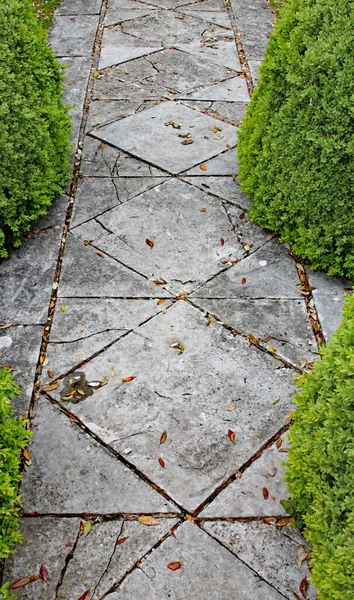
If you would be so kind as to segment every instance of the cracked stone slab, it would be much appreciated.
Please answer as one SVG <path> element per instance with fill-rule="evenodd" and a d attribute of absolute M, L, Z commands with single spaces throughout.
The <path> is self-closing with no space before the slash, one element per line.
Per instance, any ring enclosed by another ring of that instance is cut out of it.
<path fill-rule="evenodd" d="M 108 383 L 81 402 L 73 405 L 70 399 L 65 403 L 91 430 L 96 432 L 120 453 L 128 446 L 133 450 L 127 458 L 186 508 L 192 510 L 210 494 L 216 486 L 228 477 L 283 425 L 283 415 L 293 408 L 291 399 L 295 389 L 292 372 L 270 356 L 250 346 L 246 340 L 234 336 L 216 323 L 206 326 L 207 321 L 203 314 L 185 302 L 179 301 L 167 310 L 119 341 L 101 355 L 93 359 L 80 369 L 88 381 L 107 379 Z M 231 443 L 228 437 L 228 429 L 235 431 L 237 444 Z M 160 437 L 164 430 L 168 436 L 166 442 L 160 447 Z M 185 349 L 181 355 L 176 348 L 170 346 L 179 342 Z M 121 379 L 134 375 L 134 380 L 124 384 Z M 60 388 L 53 393 L 60 399 L 63 390 Z M 159 456 L 165 461 L 165 469 L 158 463 Z M 237 409 L 231 412 L 226 409 L 236 403 Z M 279 397 L 281 401 L 273 406 L 272 401 Z M 114 379 L 110 374 L 112 367 L 115 373 Z M 62 389 L 68 389 L 66 379 Z"/>
<path fill-rule="evenodd" d="M 105 212 L 115 207 L 124 203 L 145 191 L 163 183 L 168 178 L 143 177 L 128 178 L 124 177 L 114 178 L 91 178 L 87 177 L 80 180 L 76 196 L 71 223 L 71 227 L 75 235 L 75 227 L 99 215 L 103 216 Z M 85 236 L 82 239 L 90 239 Z"/>
<path fill-rule="evenodd" d="M 199 517 L 252 517 L 285 516 L 286 513 L 279 500 L 287 499 L 288 495 L 284 478 L 284 462 L 287 458 L 287 453 L 282 451 L 286 446 L 286 434 L 282 437 L 283 443 L 279 450 L 275 444 L 263 452 L 243 473 L 241 478 L 237 478 L 229 485 L 200 513 Z M 275 406 L 280 406 L 283 417 L 287 414 L 287 409 L 280 400 Z M 267 489 L 269 495 L 266 500 L 263 494 L 263 488 Z M 285 424 L 284 419 L 279 421 L 280 426 Z"/>
<path fill-rule="evenodd" d="M 75 105 L 69 111 L 72 118 L 72 123 L 71 140 L 75 149 L 78 140 L 82 117 L 82 112 L 85 100 L 91 65 L 91 61 L 90 57 L 65 57 L 58 60 L 65 66 L 65 89 L 63 98 L 65 103 L 69 105 Z"/>
<path fill-rule="evenodd" d="M 177 519 L 160 519 L 158 524 L 154 526 L 146 526 L 137 521 L 118 520 L 95 524 L 87 537 L 81 536 L 78 542 L 73 559 L 69 564 L 59 591 L 58 600 L 72 600 L 80 597 L 88 589 L 92 590 L 87 598 L 96 598 L 100 597 L 122 578 L 125 573 L 134 566 L 135 562 L 143 556 L 164 536 L 171 530 Z M 123 543 L 117 545 L 117 541 L 125 539 Z"/>
<path fill-rule="evenodd" d="M 232 148 L 209 160 L 199 160 L 204 165 L 202 170 L 200 164 L 185 171 L 184 175 L 188 176 L 195 175 L 199 176 L 204 174 L 204 177 L 215 176 L 235 176 L 238 172 L 238 166 L 236 153 L 236 149 Z"/>
<path fill-rule="evenodd" d="M 187 97 L 198 100 L 240 102 L 249 102 L 249 95 L 245 78 L 241 76 L 230 79 L 225 82 L 219 83 L 206 88 L 200 89 L 198 91 L 194 92 Z"/>
<path fill-rule="evenodd" d="M 267 240 L 261 229 L 249 224 L 243 226 L 243 230 L 236 233 L 220 201 L 178 179 L 172 179 L 103 214 L 95 219 L 112 234 L 96 238 L 92 242 L 94 246 L 102 250 L 126 265 L 149 278 L 161 277 L 168 282 L 168 289 L 177 293 L 184 289 L 194 288 L 224 268 L 224 262 L 238 259 L 245 255 L 251 238 L 255 246 Z M 153 249 L 147 244 L 146 239 L 154 241 Z"/>
<path fill-rule="evenodd" d="M 170 295 L 152 283 L 148 279 L 108 256 L 102 257 L 97 254 L 98 249 L 85 244 L 74 236 L 69 234 L 67 241 L 61 274 L 60 291 L 61 297 L 79 296 L 84 297 L 126 297 L 130 298 L 139 297 L 155 297 L 157 288 L 162 297 Z"/>
<path fill-rule="evenodd" d="M 284 597 L 258 576 L 235 556 L 202 530 L 185 521 L 177 530 L 174 536 L 168 538 L 135 569 L 123 582 L 119 587 L 116 595 L 108 595 L 106 600 L 112 600 L 116 598 L 127 599 L 142 597 L 147 600 L 156 600 L 169 597 L 182 600 L 197 599 L 205 598 L 205 589 L 207 584 L 207 600 L 220 600 L 220 589 L 224 600 L 253 600 L 263 598 L 270 600 L 280 600 Z M 176 571 L 172 571 L 166 567 L 171 562 L 181 562 L 181 568 Z"/>
<path fill-rule="evenodd" d="M 198 0 L 195 2 L 185 2 L 185 8 L 188 8 L 189 10 L 208 11 L 214 12 L 227 13 L 226 8 L 222 0 Z"/>
<path fill-rule="evenodd" d="M 17 546 L 16 551 L 5 563 L 4 580 L 12 582 L 24 577 L 39 573 L 40 565 L 44 564 L 48 572 L 48 582 L 39 579 L 26 586 L 16 589 L 16 600 L 51 600 L 55 597 L 56 587 L 58 583 L 67 558 L 78 535 L 80 523 L 80 518 L 56 518 L 42 517 L 40 518 L 20 518 L 19 525 L 23 540 L 21 544 Z"/>
<path fill-rule="evenodd" d="M 216 522 L 205 522 L 202 527 L 211 535 L 218 540 L 244 563 L 249 566 L 267 582 L 269 583 L 285 597 L 291 600 L 299 595 L 299 587 L 303 578 L 310 578 L 310 572 L 306 561 L 298 567 L 298 551 L 301 546 L 306 548 L 306 540 L 300 538 L 300 543 L 292 539 L 292 529 L 288 526 L 279 529 L 272 525 L 266 524 L 261 521 L 257 521 L 245 523 L 239 522 L 229 523 L 214 521 Z M 317 596 L 313 586 L 309 586 L 306 592 L 307 600 L 314 600 Z"/>
<path fill-rule="evenodd" d="M 57 15 L 92 15 L 99 14 L 101 9 L 102 0 L 85 0 L 83 3 L 82 0 L 63 0 L 60 5 L 56 12 Z"/>
<path fill-rule="evenodd" d="M 251 298 L 255 299 L 268 298 L 297 299 L 301 297 L 298 290 L 299 280 L 295 263 L 284 246 L 275 240 L 271 240 L 255 252 L 238 263 L 218 275 L 196 292 L 194 296 L 200 298 Z"/>
<path fill-rule="evenodd" d="M 127 21 L 146 16 L 150 13 L 151 9 L 149 6 L 147 9 L 129 8 L 125 8 L 113 10 L 109 9 L 106 14 L 104 22 L 105 26 L 110 26 Z"/>
<path fill-rule="evenodd" d="M 20 395 L 13 398 L 12 405 L 17 414 L 27 417 L 30 399 L 32 394 L 37 363 L 39 356 L 39 352 L 42 339 L 43 325 L 35 325 L 23 326 L 19 325 L 10 327 L 0 332 L 0 357 L 2 365 L 9 365 L 15 369 L 12 374 L 19 385 L 21 391 Z"/>
<path fill-rule="evenodd" d="M 230 31 L 230 35 L 226 34 L 224 29 L 221 34 L 211 35 L 211 38 L 204 44 L 195 39 L 185 44 L 177 43 L 176 47 L 214 62 L 219 65 L 222 65 L 236 71 L 240 71 L 241 67 L 234 39 Z"/>
<path fill-rule="evenodd" d="M 155 10 L 158 8 L 154 6 L 149 2 L 147 2 L 136 0 L 110 0 L 109 5 L 108 12 L 111 10 L 138 9 L 144 9 Z"/>
<path fill-rule="evenodd" d="M 247 104 L 242 102 L 214 101 L 183 100 L 182 100 L 183 104 L 195 110 L 198 110 L 203 113 L 226 122 L 236 127 L 240 127 L 243 118 L 246 110 Z"/>
<path fill-rule="evenodd" d="M 101 513 L 134 512 L 176 512 L 175 507 L 126 467 L 102 446 L 80 430 L 68 417 L 52 406 L 50 402 L 42 398 L 35 404 L 34 433 L 29 446 L 31 464 L 26 470 L 22 485 L 22 502 L 25 512 L 54 513 Z"/>
<path fill-rule="evenodd" d="M 344 298 L 345 293 L 352 291 L 352 287 L 349 282 L 344 278 L 327 276 L 324 272 L 318 271 L 313 271 L 307 267 L 306 271 L 310 285 L 316 288 L 312 292 L 325 340 L 328 342 L 341 323 Z"/>
<path fill-rule="evenodd" d="M 130 330 L 138 329 L 139 325 L 158 313 L 162 310 L 162 305 L 157 305 L 157 299 L 126 300 L 103 298 L 99 300 L 99 312 L 97 308 L 97 299 L 87 298 L 59 298 L 52 328 L 50 342 L 47 353 L 48 362 L 46 369 L 52 370 L 56 378 L 103 348 L 108 344 L 118 339 Z M 169 306 L 168 298 L 163 304 L 164 308 Z M 115 374 L 112 366 L 111 375 Z M 159 290 L 156 286 L 156 295 Z"/>
<path fill-rule="evenodd" d="M 187 6 L 182 7 L 178 10 L 190 16 L 201 19 L 210 23 L 215 24 L 227 29 L 231 29 L 231 24 L 230 19 L 227 12 L 215 11 L 203 11 L 193 10 Z M 195 6 L 194 4 L 190 6 Z"/>
<path fill-rule="evenodd" d="M 258 82 L 260 77 L 260 73 L 259 70 L 262 63 L 262 61 L 253 60 L 249 61 L 248 60 L 248 64 L 250 69 L 251 76 L 253 80 L 255 86 Z"/>
<path fill-rule="evenodd" d="M 129 153 L 171 173 L 177 174 L 201 162 L 221 153 L 228 146 L 235 145 L 235 129 L 230 125 L 220 122 L 183 105 L 168 101 L 160 104 L 155 107 L 103 127 L 95 131 L 95 136 Z M 183 145 L 178 133 L 189 133 L 194 143 L 190 145 Z M 180 125 L 178 129 L 170 125 L 165 125 L 170 122 Z M 214 133 L 216 126 L 221 130 Z"/>
<path fill-rule="evenodd" d="M 99 19 L 98 15 L 79 15 L 75 16 L 59 15 L 54 15 L 54 23 L 49 38 L 50 45 L 58 57 L 69 56 L 91 56 L 94 41 Z"/>
<path fill-rule="evenodd" d="M 195 186 L 207 193 L 214 195 L 224 200 L 241 208 L 245 211 L 251 206 L 251 202 L 247 195 L 243 193 L 233 177 L 209 176 L 210 177 L 200 176 L 191 176 L 189 177 L 183 177 L 183 181 Z"/>
<path fill-rule="evenodd" d="M 158 46 L 146 46 L 142 45 L 138 46 L 128 45 L 119 45 L 107 44 L 104 42 L 102 46 L 101 55 L 100 53 L 99 71 L 115 65 L 123 64 L 143 56 L 148 55 L 160 49 Z"/>
<path fill-rule="evenodd" d="M 84 176 L 115 177 L 142 177 L 147 176 L 162 177 L 166 177 L 166 173 L 162 171 L 111 146 L 91 137 L 86 136 L 84 143 L 81 169 Z"/>
<path fill-rule="evenodd" d="M 304 362 L 311 362 L 318 359 L 316 342 L 303 300 L 271 299 L 261 299 L 257 300 L 232 298 L 234 299 L 204 299 L 198 303 L 202 308 L 215 315 L 225 323 L 238 331 L 247 335 L 251 334 L 258 339 L 262 347 L 270 348 L 283 358 L 297 367 L 302 367 Z"/>
<path fill-rule="evenodd" d="M 142 104 L 140 99 L 133 101 L 104 99 L 105 100 L 95 100 L 90 103 L 88 111 L 88 115 L 86 127 L 87 132 L 97 127 L 130 115 L 135 113 Z"/>

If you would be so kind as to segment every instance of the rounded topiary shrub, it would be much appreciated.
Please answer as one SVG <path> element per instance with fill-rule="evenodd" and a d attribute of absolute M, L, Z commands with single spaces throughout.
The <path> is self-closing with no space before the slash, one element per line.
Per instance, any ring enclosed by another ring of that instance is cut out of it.
<path fill-rule="evenodd" d="M 293 424 L 290 429 L 290 448 L 286 476 L 291 497 L 291 504 L 302 517 L 305 535 L 313 550 L 312 569 L 312 579 L 319 592 L 319 600 L 352 600 L 354 596 L 354 399 L 354 297 L 347 297 L 342 323 L 327 347 L 322 352 L 322 359 L 316 363 L 313 374 L 307 374 L 299 378 L 298 382 L 302 390 L 295 398 L 296 408 Z"/>
<path fill-rule="evenodd" d="M 0 0 L 0 144 L 0 256 L 7 256 L 7 247 L 10 243 L 16 246 L 20 245 L 23 235 L 29 228 L 31 221 L 44 214 L 54 197 L 61 191 L 69 176 L 70 134 L 70 120 L 67 110 L 61 100 L 63 88 L 63 77 L 62 70 L 53 53 L 47 44 L 46 34 L 34 15 L 31 0 Z"/>
<path fill-rule="evenodd" d="M 344 275 L 354 279 L 354 0 L 288 0 L 281 9 L 280 17 L 276 23 L 262 67 L 260 81 L 253 95 L 241 128 L 238 147 L 241 183 L 243 189 L 255 201 L 249 215 L 254 221 L 278 234 L 291 245 L 294 252 L 311 263 L 312 267 L 325 270 L 331 275 Z"/>

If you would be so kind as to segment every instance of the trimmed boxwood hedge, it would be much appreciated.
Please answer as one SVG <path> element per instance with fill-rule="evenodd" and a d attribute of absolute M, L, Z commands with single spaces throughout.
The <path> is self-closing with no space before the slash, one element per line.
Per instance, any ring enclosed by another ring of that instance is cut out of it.
<path fill-rule="evenodd" d="M 31 432 L 25 429 L 23 418 L 15 419 L 12 414 L 11 399 L 20 393 L 18 386 L 7 370 L 3 368 L 0 372 L 0 560 L 7 558 L 12 551 L 13 546 L 22 540 L 18 528 L 18 507 L 20 502 L 19 489 L 19 483 L 21 479 L 19 472 L 19 460 L 21 449 L 26 446 Z M 12 597 L 8 590 L 8 583 L 0 588 L 0 598 Z"/>
<path fill-rule="evenodd" d="M 286 475 L 291 497 L 290 503 L 302 518 L 305 536 L 313 548 L 312 579 L 319 592 L 319 600 L 353 600 L 354 596 L 354 373 L 354 297 L 347 297 L 341 325 L 326 348 L 322 352 L 322 360 L 316 363 L 313 374 L 302 375 L 298 381 L 302 390 L 295 398 L 296 410 L 290 432 L 290 449 Z"/>
<path fill-rule="evenodd" d="M 0 256 L 6 257 L 8 245 L 19 246 L 32 221 L 45 214 L 55 196 L 62 191 L 64 185 L 69 178 L 70 137 L 70 120 L 67 109 L 62 103 L 63 79 L 63 72 L 52 51 L 47 44 L 45 30 L 34 14 L 31 0 L 0 0 L 0 174 Z"/>
<path fill-rule="evenodd" d="M 257 223 L 277 233 L 292 246 L 294 252 L 312 264 L 313 268 L 326 270 L 330 275 L 344 275 L 354 280 L 354 25 L 354 0 L 288 0 L 282 7 L 262 65 L 260 81 L 254 93 L 241 127 L 238 145 L 240 176 L 243 190 L 255 201 L 249 215 Z"/>

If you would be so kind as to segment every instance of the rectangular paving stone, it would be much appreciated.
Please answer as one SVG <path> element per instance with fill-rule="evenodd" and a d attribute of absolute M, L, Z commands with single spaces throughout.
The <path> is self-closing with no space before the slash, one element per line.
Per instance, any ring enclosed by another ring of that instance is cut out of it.
<path fill-rule="evenodd" d="M 99 14 L 101 9 L 102 0 L 84 0 L 84 2 L 81 0 L 62 0 L 62 1 L 55 14 L 62 15 L 86 15 Z"/>
<path fill-rule="evenodd" d="M 125 466 L 102 446 L 81 430 L 47 400 L 41 397 L 35 404 L 35 417 L 33 421 L 34 433 L 29 446 L 31 464 L 26 469 L 22 485 L 22 505 L 25 512 L 52 513 L 101 513 L 138 512 L 143 513 L 176 511 L 175 507 Z"/>
<path fill-rule="evenodd" d="M 54 22 L 49 38 L 50 45 L 58 57 L 67 56 L 79 56 L 90 57 L 98 24 L 99 15 L 79 15 L 75 16 L 59 15 L 55 15 Z"/>
<path fill-rule="evenodd" d="M 74 148 L 76 148 L 82 119 L 82 113 L 86 95 L 91 66 L 91 57 L 73 57 L 69 57 L 58 59 L 65 67 L 65 89 L 63 98 L 65 103 L 69 105 L 74 105 L 69 111 L 72 118 L 72 123 L 71 140 Z"/>
<path fill-rule="evenodd" d="M 324 336 L 326 341 L 328 342 L 339 326 L 342 318 L 342 311 L 345 293 L 352 293 L 352 287 L 349 282 L 344 278 L 327 276 L 324 272 L 318 271 L 312 271 L 309 267 L 306 270 L 310 285 L 315 287 L 312 293 Z"/>
<path fill-rule="evenodd" d="M 229 145 L 235 145 L 235 133 L 234 128 L 227 124 L 220 122 L 182 105 L 171 102 L 165 102 L 153 108 L 103 127 L 95 131 L 95 136 L 129 153 L 171 173 L 177 174 L 222 152 Z M 183 141 L 189 141 L 179 138 L 180 133 L 189 134 L 193 144 L 183 146 Z M 220 130 L 213 133 L 216 127 Z M 222 134 L 223 138 L 217 139 Z"/>
<path fill-rule="evenodd" d="M 59 582 L 62 570 L 79 533 L 80 519 L 76 518 L 58 518 L 43 517 L 39 518 L 21 518 L 19 523 L 21 533 L 23 537 L 22 543 L 17 546 L 16 551 L 5 563 L 4 581 L 12 583 L 24 577 L 38 574 L 42 563 L 48 571 L 48 582 L 44 582 L 41 578 L 23 587 L 16 589 L 15 594 L 17 600 L 51 600 L 55 597 L 56 587 Z"/>
<path fill-rule="evenodd" d="M 119 587 L 116 594 L 108 595 L 106 600 L 114 600 L 118 598 L 130 600 L 140 596 L 149 600 L 157 600 L 161 598 L 177 598 L 181 600 L 205 598 L 207 588 L 207 600 L 219 600 L 221 592 L 223 600 L 253 600 L 257 599 L 280 600 L 284 597 L 215 540 L 197 527 L 187 521 L 179 527 L 174 536 L 169 538 L 143 561 L 123 582 Z M 172 562 L 181 562 L 181 567 L 176 571 L 172 571 L 166 567 Z"/>
<path fill-rule="evenodd" d="M 146 5 L 145 10 L 140 3 L 136 3 L 142 8 L 123 8 L 114 10 L 110 9 L 107 10 L 104 22 L 105 26 L 110 26 L 130 20 L 137 18 L 146 16 L 150 13 L 151 7 Z"/>
<path fill-rule="evenodd" d="M 127 459 L 162 487 L 177 501 L 192 511 L 212 492 L 215 487 L 230 475 L 284 424 L 283 417 L 292 407 L 291 399 L 295 389 L 292 371 L 261 351 L 251 347 L 244 339 L 234 336 L 215 322 L 206 327 L 207 319 L 203 314 L 185 302 L 179 301 L 167 310 L 166 314 L 160 314 L 80 368 L 87 381 L 101 381 L 106 378 L 108 383 L 74 406 L 69 398 L 65 405 L 77 415 L 86 425 L 120 452 L 124 452 L 128 445 L 132 450 Z M 53 393 L 60 400 L 69 390 L 69 379 L 65 379 Z M 229 428 L 235 432 L 237 443 L 232 443 L 228 436 Z M 162 432 L 167 431 L 167 440 L 160 446 Z M 161 467 L 157 458 L 163 458 L 166 467 Z M 181 344 L 185 351 L 181 352 L 173 344 Z M 121 380 L 131 376 L 136 378 L 126 383 Z M 230 413 L 227 409 L 234 404 L 238 407 Z M 276 398 L 281 398 L 280 403 L 272 404 Z M 110 374 L 113 367 L 114 377 Z"/>

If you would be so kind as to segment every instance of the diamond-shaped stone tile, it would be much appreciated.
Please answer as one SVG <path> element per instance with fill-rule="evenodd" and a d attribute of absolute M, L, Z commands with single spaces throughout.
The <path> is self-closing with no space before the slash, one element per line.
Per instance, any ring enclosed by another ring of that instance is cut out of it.
<path fill-rule="evenodd" d="M 226 262 L 238 259 L 245 255 L 251 242 L 256 246 L 267 240 L 261 229 L 245 223 L 243 231 L 236 234 L 221 201 L 177 179 L 172 179 L 99 216 L 94 220 L 104 227 L 103 234 L 92 241 L 93 245 L 133 269 L 151 279 L 162 278 L 168 283 L 168 289 L 177 293 L 181 288 L 190 290 L 224 269 Z M 81 239 L 89 239 L 91 230 L 91 221 L 80 226 Z M 152 249 L 145 240 L 151 240 L 154 244 Z"/>
<path fill-rule="evenodd" d="M 117 122 L 106 125 L 95 131 L 95 136 L 125 151 L 173 174 L 177 174 L 223 152 L 227 147 L 234 146 L 236 142 L 236 135 L 233 127 L 191 109 L 183 105 L 172 102 L 164 102 L 150 109 L 123 119 Z M 182 143 L 187 140 L 179 137 L 180 133 L 190 134 L 190 139 L 194 142 L 188 146 Z M 180 127 L 176 129 L 172 124 L 165 125 L 170 122 Z M 221 130 L 215 132 L 215 127 Z"/>
<path fill-rule="evenodd" d="M 59 591 L 58 600 L 69 600 L 79 598 L 87 589 L 91 589 L 91 597 L 99 598 L 121 579 L 125 573 L 133 567 L 136 561 L 146 554 L 161 538 L 169 532 L 177 520 L 159 517 L 159 523 L 153 526 L 146 526 L 136 521 L 122 520 L 122 519 L 95 524 L 87 537 L 81 535 L 72 560 L 69 564 Z M 117 545 L 117 541 L 124 539 L 124 542 Z"/>
<path fill-rule="evenodd" d="M 141 563 L 121 584 L 116 593 L 107 596 L 107 600 L 129 599 L 141 597 L 150 600 L 170 598 L 181 600 L 202 599 L 217 600 L 281 600 L 285 597 L 260 577 L 250 568 L 205 532 L 187 521 L 180 526 L 172 537 L 167 538 L 163 544 L 150 554 Z M 177 571 L 172 571 L 166 567 L 171 562 L 181 562 L 181 568 Z"/>
<path fill-rule="evenodd" d="M 251 346 L 244 339 L 234 336 L 215 322 L 206 327 L 207 320 L 202 313 L 185 302 L 180 301 L 119 341 L 80 369 L 88 381 L 101 381 L 106 378 L 108 383 L 76 405 L 69 399 L 63 403 L 83 420 L 88 427 L 121 452 L 129 445 L 132 450 L 128 459 L 188 509 L 193 510 L 211 493 L 216 486 L 239 468 L 284 422 L 284 416 L 292 408 L 291 399 L 295 389 L 293 372 L 271 357 Z M 61 399 L 68 392 L 69 380 L 65 380 L 58 390 L 51 392 Z M 237 443 L 233 444 L 228 437 L 228 429 L 235 431 Z M 167 441 L 160 447 L 160 438 L 163 431 L 167 431 Z M 121 379 L 134 376 L 134 380 L 124 384 Z M 185 348 L 183 353 L 177 348 L 172 344 L 180 344 Z M 159 456 L 165 461 L 165 469 L 158 463 Z M 237 408 L 230 413 L 227 409 L 234 403 Z M 272 404 L 276 398 L 281 398 L 280 402 Z"/>
<path fill-rule="evenodd" d="M 26 470 L 22 485 L 23 508 L 27 512 L 54 513 L 84 513 L 151 512 L 176 512 L 174 505 L 170 503 L 121 463 L 103 447 L 82 431 L 48 401 L 44 398 L 36 402 L 34 425 L 34 435 L 30 443 L 31 464 Z"/>
<path fill-rule="evenodd" d="M 229 523 L 221 521 L 205 522 L 202 527 L 224 545 L 247 565 L 251 566 L 253 570 L 282 594 L 286 598 L 297 598 L 301 580 L 310 576 L 310 572 L 306 561 L 299 565 L 298 554 L 301 545 L 306 547 L 306 541 L 298 534 L 294 540 L 294 529 L 288 526 L 279 529 L 273 525 L 266 524 L 261 521 L 257 521 L 245 523 L 239 522 Z M 311 585 L 306 592 L 306 599 L 311 600 L 316 599 L 316 591 Z"/>

